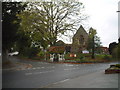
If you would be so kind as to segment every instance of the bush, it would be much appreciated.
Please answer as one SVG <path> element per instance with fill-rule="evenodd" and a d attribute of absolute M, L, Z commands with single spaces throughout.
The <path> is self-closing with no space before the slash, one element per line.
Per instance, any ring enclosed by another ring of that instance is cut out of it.
<path fill-rule="evenodd" d="M 39 51 L 38 48 L 32 47 L 33 48 L 29 48 L 28 51 L 28 57 L 31 58 L 36 56 Z"/>
<path fill-rule="evenodd" d="M 120 64 L 116 64 L 115 66 L 119 68 L 120 68 Z"/>
<path fill-rule="evenodd" d="M 102 58 L 105 60 L 111 60 L 111 57 L 108 55 L 106 55 Z"/>
<path fill-rule="evenodd" d="M 44 56 L 45 53 L 43 52 L 45 51 L 41 51 L 36 55 L 40 56 Z"/>
<path fill-rule="evenodd" d="M 63 62 L 77 62 L 74 60 L 66 60 Z"/>
<path fill-rule="evenodd" d="M 39 51 L 39 49 L 35 47 L 26 47 L 22 53 L 19 55 L 21 56 L 29 58 L 35 57 Z"/>

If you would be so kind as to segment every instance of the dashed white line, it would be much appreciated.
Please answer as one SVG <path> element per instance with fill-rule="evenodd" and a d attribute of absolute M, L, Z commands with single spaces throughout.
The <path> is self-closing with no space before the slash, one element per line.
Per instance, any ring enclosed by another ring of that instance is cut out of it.
<path fill-rule="evenodd" d="M 37 68 L 33 68 L 31 69 L 35 69 Z"/>
<path fill-rule="evenodd" d="M 72 68 L 68 69 L 63 69 L 65 70 L 69 70 L 80 69 L 78 68 Z"/>
<path fill-rule="evenodd" d="M 33 75 L 45 73 L 54 72 L 54 70 L 52 70 L 50 71 L 41 72 L 29 73 L 25 73 L 25 75 L 30 75 L 35 74 Z"/>
<path fill-rule="evenodd" d="M 75 65 L 65 64 L 65 66 L 73 66 Z"/>
<path fill-rule="evenodd" d="M 52 84 L 55 84 L 62 83 L 71 79 L 64 79 L 66 80 L 59 81 L 55 83 Z"/>
<path fill-rule="evenodd" d="M 46 67 L 42 67 L 40 68 L 44 68 Z"/>
<path fill-rule="evenodd" d="M 61 83 L 69 80 L 71 79 L 66 79 L 61 81 L 59 82 Z"/>
<path fill-rule="evenodd" d="M 24 69 L 24 70 L 29 70 L 32 69 L 35 70 L 35 69 L 44 69 L 45 67 L 27 68 L 27 69 Z M 54 66 L 51 66 L 51 67 L 46 67 L 46 68 L 56 68 Z M 23 69 L 22 70 L 23 70 Z"/>

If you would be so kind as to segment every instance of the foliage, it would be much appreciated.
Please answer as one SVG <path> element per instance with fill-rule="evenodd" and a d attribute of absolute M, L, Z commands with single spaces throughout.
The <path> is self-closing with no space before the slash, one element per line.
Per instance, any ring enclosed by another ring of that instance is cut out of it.
<path fill-rule="evenodd" d="M 111 56 L 107 55 L 106 55 L 102 58 L 105 60 L 111 60 L 112 59 Z"/>
<path fill-rule="evenodd" d="M 77 52 L 76 57 L 70 57 L 70 52 L 69 54 L 65 54 L 65 59 L 68 60 L 84 60 L 90 58 L 91 54 L 84 54 L 78 53 Z"/>
<path fill-rule="evenodd" d="M 115 66 L 119 68 L 120 68 L 120 64 L 116 64 Z"/>
<path fill-rule="evenodd" d="M 32 48 L 25 48 L 22 54 L 20 54 L 29 58 L 33 58 L 33 57 L 37 56 L 37 55 L 39 51 L 39 49 L 34 47 L 30 47 Z"/>
<path fill-rule="evenodd" d="M 120 43 L 119 41 L 118 48 L 118 52 L 117 50 L 118 54 L 118 59 L 120 59 Z"/>
<path fill-rule="evenodd" d="M 73 60 L 77 57 L 70 57 L 70 53 L 68 53 L 64 55 L 64 58 L 67 60 Z"/>
<path fill-rule="evenodd" d="M 113 51 L 117 46 L 118 44 L 115 42 L 113 42 L 109 44 L 109 52 L 112 56 L 113 53 Z"/>
<path fill-rule="evenodd" d="M 118 40 L 118 43 L 114 42 L 110 43 L 109 46 L 109 52 L 112 56 L 114 59 L 119 60 L 120 58 L 120 37 Z"/>
<path fill-rule="evenodd" d="M 91 56 L 93 60 L 95 58 L 95 54 L 94 56 L 95 52 L 95 48 L 99 49 L 100 45 L 101 47 L 100 37 L 97 36 L 97 31 L 95 29 L 91 28 L 90 27 L 89 32 L 88 43 L 87 47 L 88 45 L 87 49 L 93 54 Z M 96 50 L 96 52 L 99 52 L 101 50 Z"/>
<path fill-rule="evenodd" d="M 3 62 L 1 63 L 7 62 L 9 61 L 7 56 L 8 54 L 8 49 L 9 51 L 14 44 L 16 40 L 17 42 L 17 33 L 19 26 L 20 19 L 17 18 L 19 17 L 15 16 L 20 13 L 22 11 L 23 11 L 26 5 L 21 3 L 22 2 L 2 2 L 2 21 L 1 19 L 2 23 L 2 48 L 3 54 L 2 52 L 3 60 L 2 58 Z"/>
<path fill-rule="evenodd" d="M 4 51 L 5 50 L 7 49 L 7 50 L 11 48 L 12 47 L 14 43 L 17 39 L 16 40 L 17 34 L 16 33 L 18 29 L 20 20 L 19 21 L 18 17 L 15 15 L 18 14 L 23 10 L 24 10 L 25 4 L 23 4 L 20 2 L 3 2 L 2 5 L 2 30 L 3 28 L 2 35 L 2 45 L 3 43 L 2 47 Z"/>
<path fill-rule="evenodd" d="M 109 61 L 113 60 L 111 55 L 106 55 L 108 54 L 104 55 L 106 54 L 99 54 L 95 55 L 96 59 L 91 59 L 91 54 L 79 54 L 79 52 L 76 56 L 78 57 L 70 57 L 70 54 L 65 54 L 65 62 L 71 62 L 84 63 L 97 63 L 107 61 Z"/>
<path fill-rule="evenodd" d="M 66 60 L 63 62 L 70 62 L 75 63 L 77 61 L 73 60 Z"/>
<path fill-rule="evenodd" d="M 61 40 L 60 40 L 56 42 L 55 46 L 64 46 L 66 44 Z"/>
<path fill-rule="evenodd" d="M 98 54 L 97 56 L 96 54 L 96 59 L 101 60 L 112 60 L 112 56 L 111 55 L 103 54 Z"/>
<path fill-rule="evenodd" d="M 46 1 L 42 1 L 38 3 L 39 2 L 32 2 L 28 3 L 28 7 L 22 13 L 18 15 L 21 20 L 22 18 L 21 25 L 21 29 L 26 32 L 29 32 L 32 38 L 34 43 L 43 47 L 44 48 L 45 48 L 49 45 L 54 46 L 58 38 L 61 34 L 65 34 L 65 32 L 69 30 L 73 30 L 75 29 L 74 26 L 76 26 L 81 21 L 86 19 L 86 17 L 87 16 L 83 15 L 82 11 L 84 7 L 82 3 L 78 2 L 69 1 L 69 0 L 65 2 L 63 0 L 55 1 L 55 0 L 51 2 Z M 77 18 L 73 18 L 73 16 L 75 17 Z"/>
<path fill-rule="evenodd" d="M 13 48 L 15 48 L 13 49 L 17 51 L 21 54 L 23 54 L 25 49 L 27 48 L 31 48 L 31 42 L 32 44 L 31 40 L 32 41 L 29 35 L 30 34 L 27 34 L 23 32 L 18 31 L 18 33 L 17 33 L 19 38 L 17 40 L 15 43 Z M 23 44 L 24 44 L 24 45 L 23 46 Z"/>
<path fill-rule="evenodd" d="M 45 54 L 45 52 L 43 51 L 41 51 L 36 55 L 40 56 L 44 56 Z"/>

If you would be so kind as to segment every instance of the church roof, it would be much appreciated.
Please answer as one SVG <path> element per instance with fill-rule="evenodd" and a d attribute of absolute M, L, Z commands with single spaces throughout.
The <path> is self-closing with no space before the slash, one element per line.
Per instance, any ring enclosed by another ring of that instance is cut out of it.
<path fill-rule="evenodd" d="M 74 34 L 74 38 L 76 36 L 82 35 L 86 35 L 84 34 L 88 35 L 88 34 L 85 30 L 81 24 L 75 35 Z"/>

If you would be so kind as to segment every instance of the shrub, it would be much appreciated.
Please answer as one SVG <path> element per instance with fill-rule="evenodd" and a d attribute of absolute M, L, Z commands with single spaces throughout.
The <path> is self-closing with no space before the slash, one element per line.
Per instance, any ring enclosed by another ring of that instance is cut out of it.
<path fill-rule="evenodd" d="M 84 60 L 85 58 L 86 57 L 82 56 L 81 55 L 80 60 Z"/>
<path fill-rule="evenodd" d="M 44 56 L 45 53 L 43 52 L 45 51 L 41 51 L 36 55 L 40 56 Z"/>
<path fill-rule="evenodd" d="M 102 58 L 105 60 L 111 60 L 111 57 L 108 55 L 106 55 Z"/>
<path fill-rule="evenodd" d="M 27 58 L 31 58 L 35 56 L 36 56 L 39 51 L 39 49 L 35 47 L 26 47 L 23 52 L 22 52 L 20 56 L 27 57 Z"/>
<path fill-rule="evenodd" d="M 32 47 L 28 49 L 28 57 L 31 58 L 35 56 L 36 56 L 39 51 L 38 48 Z"/>
<path fill-rule="evenodd" d="M 120 64 L 116 64 L 115 66 L 119 68 L 120 68 Z"/>
<path fill-rule="evenodd" d="M 66 60 L 63 62 L 77 62 L 74 60 Z"/>

